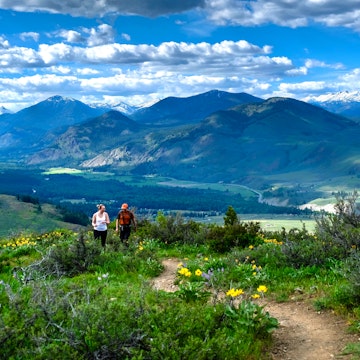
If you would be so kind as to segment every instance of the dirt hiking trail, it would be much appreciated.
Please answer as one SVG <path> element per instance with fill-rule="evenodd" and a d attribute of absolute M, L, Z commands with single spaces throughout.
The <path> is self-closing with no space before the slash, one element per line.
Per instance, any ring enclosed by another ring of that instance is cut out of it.
<path fill-rule="evenodd" d="M 347 326 L 345 321 L 330 312 L 316 312 L 311 305 L 303 302 L 290 301 L 285 303 L 278 303 L 265 300 L 262 304 L 265 310 L 279 321 L 279 328 L 273 332 L 274 345 L 271 351 L 271 360 L 325 360 L 334 359 L 351 360 L 351 355 L 341 355 L 346 345 L 351 342 L 359 342 L 359 336 L 347 333 Z M 174 283 L 180 259 L 167 259 L 163 261 L 164 271 L 159 277 L 153 279 L 152 284 L 155 289 L 171 292 L 175 292 L 179 288 Z"/>

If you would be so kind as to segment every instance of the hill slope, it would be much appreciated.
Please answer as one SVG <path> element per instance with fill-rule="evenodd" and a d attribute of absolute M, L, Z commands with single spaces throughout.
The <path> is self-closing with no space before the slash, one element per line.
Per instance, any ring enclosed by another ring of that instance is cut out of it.
<path fill-rule="evenodd" d="M 75 230 L 80 228 L 81 226 L 61 221 L 55 206 L 48 204 L 42 204 L 40 206 L 30 203 L 20 201 L 14 196 L 4 195 L 0 194 L 0 236 L 5 237 L 22 233 L 29 233 L 33 232 L 38 233 L 42 233 L 61 228 Z"/>

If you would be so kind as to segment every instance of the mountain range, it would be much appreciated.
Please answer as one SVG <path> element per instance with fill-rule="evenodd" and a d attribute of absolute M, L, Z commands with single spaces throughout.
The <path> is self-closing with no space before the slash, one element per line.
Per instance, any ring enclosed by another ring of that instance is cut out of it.
<path fill-rule="evenodd" d="M 127 114 L 104 107 L 89 106 L 76 100 L 56 96 L 13 114 L 0 114 L 0 159 L 4 162 L 16 162 L 25 166 L 47 167 L 54 166 L 69 166 L 87 169 L 109 169 L 119 174 L 158 175 L 187 180 L 214 182 L 230 182 L 255 186 L 259 188 L 280 182 L 305 183 L 328 180 L 335 177 L 352 176 L 360 178 L 359 151 L 358 138 L 360 134 L 360 123 L 347 117 L 339 115 L 312 104 L 289 98 L 271 98 L 264 100 L 245 93 L 231 93 L 215 90 L 186 98 L 168 97 L 148 107 L 131 111 Z"/>
<path fill-rule="evenodd" d="M 307 99 L 307 102 L 321 107 L 331 112 L 347 117 L 356 121 L 360 122 L 360 91 L 343 91 L 335 93 L 324 94 L 315 98 L 311 98 Z"/>

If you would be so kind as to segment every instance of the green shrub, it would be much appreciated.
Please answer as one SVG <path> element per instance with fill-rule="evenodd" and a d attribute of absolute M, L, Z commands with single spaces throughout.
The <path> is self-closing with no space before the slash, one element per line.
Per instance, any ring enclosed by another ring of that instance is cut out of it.
<path fill-rule="evenodd" d="M 50 247 L 49 248 L 41 260 L 35 262 L 23 270 L 22 276 L 26 281 L 35 280 L 39 277 L 48 277 L 50 276 L 58 278 L 65 275 L 72 276 L 87 271 L 89 267 L 99 261 L 99 257 L 101 250 L 98 244 L 91 240 L 89 240 L 89 234 L 81 233 L 78 238 L 69 242 L 62 242 Z"/>
<path fill-rule="evenodd" d="M 317 237 L 316 235 L 310 234 L 304 226 L 302 229 L 292 229 L 287 232 L 283 231 L 282 234 L 282 240 L 283 244 L 281 247 L 282 251 L 285 256 L 285 264 L 297 268 L 307 266 L 320 265 L 324 265 L 327 261 L 328 258 L 334 257 L 336 253 L 336 249 Z"/>
<path fill-rule="evenodd" d="M 157 239 L 165 244 L 198 244 L 203 243 L 204 236 L 202 234 L 204 230 L 204 226 L 201 224 L 191 220 L 185 221 L 182 215 L 178 212 L 175 217 L 173 215 L 166 217 L 159 211 L 156 222 L 152 223 L 146 222 L 146 230 L 142 229 L 139 233 L 145 234 L 145 237 L 150 238 Z"/>
<path fill-rule="evenodd" d="M 204 302 L 205 298 L 192 299 L 190 303 L 176 293 L 166 294 L 143 287 L 138 290 L 132 286 L 125 286 L 121 289 L 109 288 L 110 284 L 99 281 L 95 287 L 87 283 L 72 282 L 61 280 L 33 283 L 29 286 L 20 285 L 16 292 L 6 283 L 0 285 L 5 288 L 6 300 L 2 304 L 0 322 L 0 341 L 2 345 L 2 357 L 9 359 L 87 359 L 217 359 L 260 359 L 266 342 L 270 340 L 270 332 L 276 325 L 273 319 L 257 305 L 248 303 L 237 306 L 221 303 L 214 305 Z"/>
<path fill-rule="evenodd" d="M 357 201 L 358 197 L 358 193 L 355 191 L 351 194 L 347 194 L 343 193 L 336 196 L 337 202 L 335 205 L 336 214 L 324 214 L 320 217 L 316 219 L 316 236 L 324 245 L 327 257 L 333 257 L 337 259 L 343 259 L 350 255 L 353 249 L 360 249 L 360 206 Z"/>
<path fill-rule="evenodd" d="M 206 235 L 206 242 L 208 245 L 210 250 L 220 254 L 225 253 L 236 247 L 244 248 L 249 246 L 249 245 L 258 243 L 259 241 L 262 242 L 259 236 L 260 232 L 260 224 L 257 222 L 249 222 L 245 223 L 236 223 L 232 225 L 222 226 L 212 226 Z"/>

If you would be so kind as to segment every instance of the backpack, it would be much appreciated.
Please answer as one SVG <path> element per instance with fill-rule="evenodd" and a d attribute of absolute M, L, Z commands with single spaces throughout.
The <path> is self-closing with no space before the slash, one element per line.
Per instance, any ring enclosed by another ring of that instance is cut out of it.
<path fill-rule="evenodd" d="M 121 210 L 118 215 L 119 223 L 121 225 L 130 225 L 131 221 L 133 217 L 133 214 L 129 211 L 125 210 Z"/>

